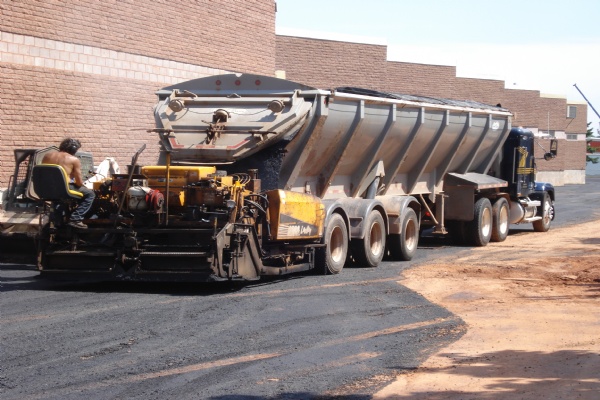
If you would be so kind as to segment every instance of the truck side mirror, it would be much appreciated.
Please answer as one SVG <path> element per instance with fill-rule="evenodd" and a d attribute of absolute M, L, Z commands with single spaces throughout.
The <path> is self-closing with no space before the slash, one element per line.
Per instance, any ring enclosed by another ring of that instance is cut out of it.
<path fill-rule="evenodd" d="M 556 139 L 551 139 L 550 148 L 550 152 L 555 158 L 557 154 L 558 144 L 558 140 Z"/>
<path fill-rule="evenodd" d="M 556 139 L 551 139 L 550 146 L 550 152 L 544 154 L 544 159 L 547 161 L 552 159 L 556 157 L 557 156 L 558 140 Z"/>

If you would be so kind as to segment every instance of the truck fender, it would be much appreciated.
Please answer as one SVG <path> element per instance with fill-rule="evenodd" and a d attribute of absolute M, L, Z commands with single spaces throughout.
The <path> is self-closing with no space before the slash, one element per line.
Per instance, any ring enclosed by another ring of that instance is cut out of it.
<path fill-rule="evenodd" d="M 344 220 L 348 231 L 348 235 L 350 234 L 349 227 L 350 226 L 348 214 L 344 204 L 343 205 L 340 199 L 333 200 L 322 200 L 325 208 L 325 215 L 323 223 L 323 229 L 325 232 L 325 226 L 326 228 L 332 214 L 340 214 Z"/>
<path fill-rule="evenodd" d="M 403 217 L 407 208 L 412 208 L 416 213 L 420 226 L 421 218 L 420 214 L 421 209 L 421 205 L 415 197 L 411 196 L 379 196 L 375 198 L 381 202 L 388 215 L 388 234 L 400 234 Z"/>
<path fill-rule="evenodd" d="M 344 218 L 349 229 L 349 239 L 363 239 L 365 235 L 365 228 L 363 222 L 366 218 L 373 210 L 377 210 L 382 216 L 385 224 L 386 234 L 388 233 L 388 218 L 382 203 L 378 200 L 374 199 L 364 199 L 349 198 L 345 199 L 338 199 L 330 203 L 326 200 L 323 201 L 326 209 L 326 222 L 332 213 L 336 212 L 341 214 Z"/>
<path fill-rule="evenodd" d="M 547 192 L 550 197 L 553 203 L 555 200 L 555 191 L 554 187 L 551 183 L 541 182 L 535 182 L 535 190 L 534 194 L 543 195 L 543 192 Z"/>
<path fill-rule="evenodd" d="M 378 211 L 382 215 L 384 222 L 386 236 L 389 232 L 389 227 L 388 218 L 382 203 L 375 199 L 352 199 L 349 205 L 350 233 L 350 239 L 363 239 L 366 233 L 366 229 L 364 222 L 369 214 L 374 210 Z"/>

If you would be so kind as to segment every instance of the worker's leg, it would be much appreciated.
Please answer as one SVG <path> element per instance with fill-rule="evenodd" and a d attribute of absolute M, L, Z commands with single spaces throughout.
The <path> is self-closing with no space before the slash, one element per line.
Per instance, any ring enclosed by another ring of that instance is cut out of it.
<path fill-rule="evenodd" d="M 93 201 L 94 201 L 95 195 L 94 191 L 83 186 L 74 190 L 80 191 L 83 195 L 83 199 L 79 203 L 75 211 L 71 214 L 70 221 L 81 221 L 89 210 L 92 205 Z"/>

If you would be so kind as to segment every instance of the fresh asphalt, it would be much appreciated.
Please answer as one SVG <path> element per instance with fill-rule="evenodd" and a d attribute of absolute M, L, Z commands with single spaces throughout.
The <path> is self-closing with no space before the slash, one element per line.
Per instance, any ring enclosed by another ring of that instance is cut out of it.
<path fill-rule="evenodd" d="M 365 399 L 399 374 L 414 369 L 431 354 L 464 334 L 466 327 L 460 319 L 402 285 L 402 272 L 409 267 L 470 250 L 466 247 L 454 247 L 441 240 L 426 239 L 421 241 L 417 257 L 411 262 L 385 262 L 376 269 L 347 268 L 334 277 L 304 274 L 233 287 L 228 285 L 106 283 L 67 283 L 42 280 L 30 264 L 0 263 L 0 396 L 4 399 L 116 399 L 201 399 L 328 398 Z M 600 198 L 600 177 L 588 177 L 586 184 L 557 187 L 555 228 L 600 219 L 596 206 Z M 530 225 L 512 226 L 511 234 L 536 235 Z"/>

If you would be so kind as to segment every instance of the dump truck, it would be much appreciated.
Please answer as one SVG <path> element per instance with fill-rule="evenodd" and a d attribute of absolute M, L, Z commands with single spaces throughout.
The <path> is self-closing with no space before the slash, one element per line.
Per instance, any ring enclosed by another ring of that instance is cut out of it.
<path fill-rule="evenodd" d="M 158 136 L 161 146 L 157 165 L 138 165 L 137 160 L 144 146 L 133 156 L 127 172 L 94 184 L 96 199 L 85 221 L 87 230 L 68 226 L 68 214 L 75 201 L 67 195 L 45 195 L 48 179 L 33 166 L 30 195 L 44 204 L 49 223 L 40 226 L 37 264 L 42 276 L 89 277 L 104 279 L 206 281 L 251 281 L 266 275 L 280 275 L 309 270 L 324 274 L 337 274 L 350 262 L 363 267 L 376 267 L 384 260 L 411 260 L 416 253 L 420 236 L 424 233 L 451 237 L 455 242 L 479 246 L 506 239 L 510 224 L 531 223 L 534 231 L 547 231 L 554 217 L 554 186 L 536 181 L 535 135 L 522 128 L 511 129 L 511 113 L 505 108 L 480 103 L 389 93 L 352 87 L 323 90 L 279 78 L 247 74 L 228 74 L 197 79 L 163 88 L 157 92 L 158 100 L 154 111 L 155 127 L 148 132 Z M 555 141 L 543 158 L 550 159 L 556 155 Z"/>

